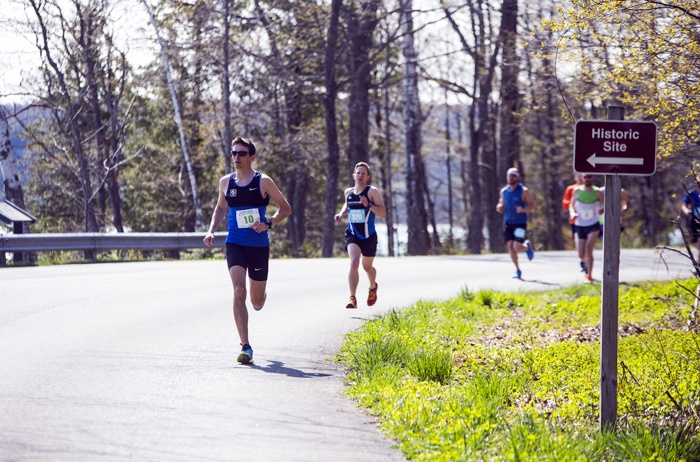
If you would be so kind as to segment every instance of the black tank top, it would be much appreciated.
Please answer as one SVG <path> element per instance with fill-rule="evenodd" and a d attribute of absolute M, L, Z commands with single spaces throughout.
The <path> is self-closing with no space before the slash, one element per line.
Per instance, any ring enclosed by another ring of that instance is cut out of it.
<path fill-rule="evenodd" d="M 235 180 L 235 174 L 230 176 L 226 193 L 226 200 L 230 208 L 253 207 L 267 206 L 270 200 L 269 196 L 263 198 L 260 183 L 262 174 L 256 171 L 253 178 L 248 185 L 238 185 Z"/>
<path fill-rule="evenodd" d="M 359 199 L 363 196 L 369 200 L 369 192 L 371 188 L 369 185 L 358 194 L 354 192 L 354 187 L 347 196 L 347 204 L 349 209 L 348 214 L 348 225 L 347 230 L 354 235 L 362 239 L 368 238 L 375 232 L 374 221 L 374 213 L 371 212 L 370 207 L 364 207 Z M 358 217 L 353 211 L 361 211 Z"/>

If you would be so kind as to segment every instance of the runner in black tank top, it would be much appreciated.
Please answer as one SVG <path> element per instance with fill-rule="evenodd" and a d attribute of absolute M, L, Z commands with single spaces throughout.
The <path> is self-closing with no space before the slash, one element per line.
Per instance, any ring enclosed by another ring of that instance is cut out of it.
<path fill-rule="evenodd" d="M 371 306 L 375 304 L 377 300 L 376 270 L 373 265 L 377 244 L 377 235 L 374 228 L 374 216 L 386 217 L 386 212 L 381 195 L 375 187 L 368 185 L 370 177 L 369 164 L 361 162 L 356 165 L 352 176 L 355 182 L 355 186 L 345 191 L 345 201 L 341 210 L 334 218 L 336 223 L 339 223 L 343 215 L 348 211 L 348 226 L 345 231 L 345 239 L 346 247 L 350 260 L 350 272 L 348 277 L 350 292 L 350 298 L 346 308 L 357 308 L 356 290 L 359 282 L 359 267 L 360 261 L 368 276 L 369 282 L 369 292 L 366 305 Z"/>

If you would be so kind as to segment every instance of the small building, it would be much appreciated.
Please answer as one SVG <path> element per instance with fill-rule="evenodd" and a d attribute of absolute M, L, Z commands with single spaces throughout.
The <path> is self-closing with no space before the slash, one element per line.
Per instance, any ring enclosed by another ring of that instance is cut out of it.
<path fill-rule="evenodd" d="M 4 198 L 0 200 L 0 221 L 13 225 L 13 234 L 23 234 L 23 222 L 34 223 L 36 218 L 21 208 Z M 14 261 L 23 261 L 23 257 L 21 253 L 15 253 L 14 257 Z M 0 252 L 0 264 L 5 264 L 5 254 Z"/>

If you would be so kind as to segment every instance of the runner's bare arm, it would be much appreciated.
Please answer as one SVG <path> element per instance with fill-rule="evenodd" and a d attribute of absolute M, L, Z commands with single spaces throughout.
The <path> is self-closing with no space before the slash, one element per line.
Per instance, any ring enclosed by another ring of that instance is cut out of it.
<path fill-rule="evenodd" d="M 339 223 L 342 217 L 346 211 L 347 209 L 347 198 L 349 193 L 352 188 L 349 188 L 345 190 L 344 194 L 345 200 L 343 205 L 339 213 L 334 216 L 335 224 Z"/>
<path fill-rule="evenodd" d="M 526 206 L 520 209 L 521 213 L 525 213 L 532 212 L 535 210 L 535 203 L 534 198 L 530 190 L 526 188 L 523 192 L 523 199 L 526 204 Z"/>
<path fill-rule="evenodd" d="M 496 209 L 498 213 L 503 213 L 504 209 L 503 190 L 501 190 L 499 196 L 499 200 L 497 204 Z"/>
<path fill-rule="evenodd" d="M 576 203 L 578 198 L 578 189 L 575 189 L 573 193 L 569 208 L 569 213 L 570 219 L 576 219 L 578 214 L 577 214 L 575 206 Z"/>
<path fill-rule="evenodd" d="M 210 247 L 214 245 L 214 234 L 224 217 L 225 217 L 228 205 L 225 198 L 226 189 L 228 184 L 229 177 L 228 175 L 221 178 L 219 182 L 219 193 L 217 203 L 215 207 L 207 234 L 203 240 L 204 244 Z"/>
<path fill-rule="evenodd" d="M 279 209 L 269 218 L 272 224 L 272 226 L 284 220 L 292 213 L 292 209 L 286 198 L 279 189 L 271 178 L 264 174 L 261 179 L 261 191 L 264 196 L 269 196 L 272 201 Z M 263 224 L 260 226 L 267 226 Z"/>
<path fill-rule="evenodd" d="M 362 204 L 366 207 L 368 206 L 372 212 L 381 217 L 386 217 L 386 209 L 383 200 L 379 191 L 376 187 L 371 187 L 367 198 L 361 197 Z"/>

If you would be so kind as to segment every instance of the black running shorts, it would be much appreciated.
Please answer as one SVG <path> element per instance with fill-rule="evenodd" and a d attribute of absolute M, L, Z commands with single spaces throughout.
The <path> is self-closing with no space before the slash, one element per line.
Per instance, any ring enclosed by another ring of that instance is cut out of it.
<path fill-rule="evenodd" d="M 577 234 L 579 240 L 586 240 L 590 233 L 599 233 L 600 229 L 600 223 L 595 223 L 589 226 L 577 226 Z"/>
<path fill-rule="evenodd" d="M 351 233 L 346 229 L 345 234 L 346 251 L 349 244 L 356 244 L 360 249 L 362 255 L 368 257 L 372 257 L 376 256 L 377 246 L 377 233 L 375 232 L 365 239 L 361 239 Z"/>
<path fill-rule="evenodd" d="M 516 241 L 522 243 L 526 240 L 526 234 L 527 224 L 515 224 L 505 223 L 504 230 L 504 242 L 512 241 Z"/>
<path fill-rule="evenodd" d="M 244 246 L 231 243 L 226 243 L 226 256 L 229 269 L 234 266 L 240 266 L 247 270 L 250 279 L 258 281 L 266 281 L 268 277 L 269 259 L 269 246 L 259 247 Z"/>

